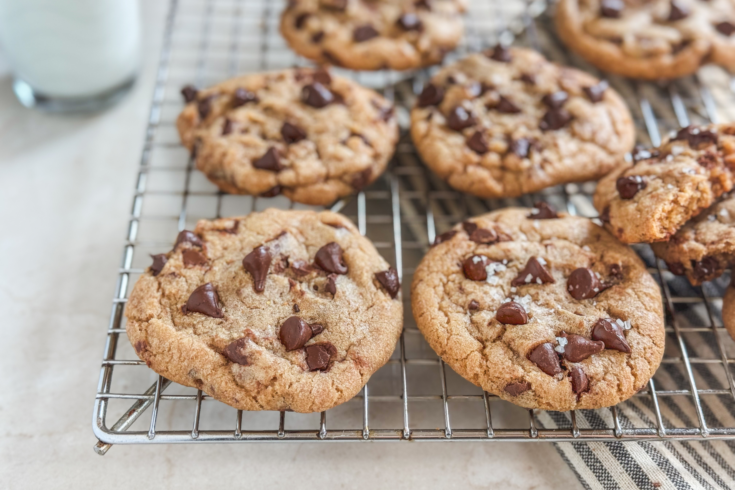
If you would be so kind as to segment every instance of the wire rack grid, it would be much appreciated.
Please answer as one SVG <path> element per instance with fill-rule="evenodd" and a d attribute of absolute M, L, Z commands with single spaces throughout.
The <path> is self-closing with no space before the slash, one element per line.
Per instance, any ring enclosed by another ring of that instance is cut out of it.
<path fill-rule="evenodd" d="M 360 73 L 337 71 L 378 89 L 395 102 L 403 133 L 389 171 L 368 189 L 331 207 L 351 217 L 401 275 L 405 308 L 404 329 L 392 358 L 352 400 L 319 415 L 278 412 L 243 412 L 224 405 L 198 390 L 177 385 L 151 371 L 136 355 L 125 336 L 124 308 L 129 291 L 148 264 L 148 254 L 168 250 L 178 231 L 194 226 L 198 219 L 240 215 L 269 207 L 306 208 L 280 197 L 266 199 L 222 194 L 197 171 L 175 132 L 175 119 L 182 106 L 178 89 L 189 82 L 204 87 L 237 74 L 307 64 L 290 52 L 277 33 L 281 3 L 267 0 L 170 0 L 162 51 L 128 229 L 112 307 L 94 407 L 93 427 L 98 454 L 105 454 L 113 444 L 287 441 L 579 441 L 735 438 L 735 385 L 731 366 L 735 361 L 735 345 L 722 326 L 721 299 L 730 274 L 697 288 L 670 273 L 646 245 L 635 247 L 662 288 L 666 318 L 666 350 L 662 365 L 647 387 L 627 402 L 604 410 L 558 413 L 522 409 L 486 393 L 458 376 L 429 348 L 413 322 L 408 294 L 413 272 L 434 237 L 466 217 L 513 205 L 529 205 L 541 198 L 572 214 L 596 217 L 591 201 L 594 183 L 563 185 L 518 199 L 482 200 L 456 192 L 422 166 L 407 134 L 408 108 L 433 70 L 404 74 L 393 72 Z M 667 84 L 636 83 L 614 76 L 606 77 L 630 104 L 641 141 L 657 145 L 663 132 L 693 123 L 734 119 L 732 80 L 717 68 L 705 68 L 699 74 Z M 466 41 L 446 62 L 501 42 L 531 46 L 554 60 L 598 72 L 564 50 L 553 33 L 543 0 L 493 2 L 471 1 Z M 151 417 L 140 417 L 148 409 Z"/>

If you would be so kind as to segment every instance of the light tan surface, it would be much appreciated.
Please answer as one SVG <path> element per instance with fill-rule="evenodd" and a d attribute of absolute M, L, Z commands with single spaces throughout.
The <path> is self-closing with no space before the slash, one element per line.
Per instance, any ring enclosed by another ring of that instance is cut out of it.
<path fill-rule="evenodd" d="M 284 481 L 298 481 L 301 488 L 341 488 L 372 489 L 389 484 L 397 488 L 477 488 L 500 487 L 508 489 L 549 488 L 583 488 L 551 444 L 416 443 L 382 444 L 307 444 L 116 446 L 103 458 L 93 453 L 92 407 L 113 294 L 148 114 L 168 1 L 143 1 L 145 67 L 133 94 L 116 107 L 100 115 L 70 118 L 44 115 L 21 108 L 12 94 L 6 70 L 0 66 L 0 201 L 5 232 L 0 243 L 0 307 L 3 313 L 0 366 L 6 375 L 0 377 L 0 487 L 18 489 L 126 489 L 141 487 L 182 490 L 247 484 L 261 488 L 282 488 Z M 234 427 L 235 411 L 222 412 L 223 426 Z M 192 426 L 188 412 L 182 419 L 182 426 Z"/>

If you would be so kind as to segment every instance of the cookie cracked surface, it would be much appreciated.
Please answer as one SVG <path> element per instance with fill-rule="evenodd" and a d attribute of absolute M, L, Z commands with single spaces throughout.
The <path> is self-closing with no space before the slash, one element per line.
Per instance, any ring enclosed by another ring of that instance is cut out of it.
<path fill-rule="evenodd" d="M 620 96 L 603 82 L 583 72 L 551 63 L 538 53 L 528 49 L 498 47 L 485 53 L 474 54 L 440 70 L 425 87 L 411 113 L 411 135 L 424 162 L 455 189 L 486 198 L 513 197 L 563 183 L 598 179 L 610 171 L 634 145 L 634 126 L 629 112 Z"/>
<path fill-rule="evenodd" d="M 713 62 L 731 70 L 735 68 L 735 1 L 725 0 L 560 0 L 557 6 L 556 21 L 558 34 L 567 45 L 591 63 L 603 70 L 630 77 L 646 79 L 663 79 L 680 77 L 693 73 L 703 64 Z"/>
<path fill-rule="evenodd" d="M 482 244 L 472 240 L 465 227 L 458 225 L 427 253 L 415 273 L 412 288 L 412 307 L 417 324 L 431 346 L 457 373 L 489 392 L 523 407 L 556 410 L 590 409 L 614 405 L 630 397 L 646 384 L 661 362 L 665 339 L 662 303 L 659 288 L 638 256 L 601 227 L 586 219 L 560 213 L 557 218 L 537 219 L 540 210 L 509 208 L 470 219 L 471 225 L 494 232 L 497 241 Z"/>
<path fill-rule="evenodd" d="M 634 152 L 632 161 L 622 165 L 599 182 L 594 197 L 594 205 L 600 214 L 600 218 L 619 239 L 626 243 L 649 243 L 668 240 L 689 220 L 708 208 L 723 194 L 731 190 L 735 181 L 733 174 L 735 167 L 735 125 L 721 124 L 704 126 L 690 126 L 667 138 L 660 147 L 650 150 L 640 149 Z"/>
<path fill-rule="evenodd" d="M 182 92 L 188 102 L 176 121 L 182 143 L 195 155 L 197 168 L 222 190 L 229 193 L 271 196 L 281 194 L 294 201 L 315 205 L 327 205 L 370 184 L 382 174 L 394 150 L 398 137 L 398 126 L 394 116 L 393 107 L 384 97 L 345 78 L 332 75 L 325 69 L 302 68 L 242 76 L 203 90 L 187 87 Z"/>
<path fill-rule="evenodd" d="M 440 63 L 446 53 L 456 48 L 463 35 L 463 23 L 460 15 L 466 10 L 466 0 L 292 0 L 281 15 L 280 31 L 292 49 L 299 54 L 315 61 L 357 70 L 375 70 L 387 68 L 397 70 L 413 69 Z"/>
<path fill-rule="evenodd" d="M 155 256 L 151 267 L 140 277 L 131 294 L 126 309 L 128 337 L 140 358 L 154 371 L 182 385 L 198 388 L 219 400 L 242 410 L 291 410 L 299 412 L 319 412 L 351 399 L 392 354 L 402 328 L 402 308 L 397 275 L 347 218 L 332 212 L 268 210 L 242 217 L 199 222 L 193 232 L 182 232 L 172 252 Z M 386 275 L 395 280 L 385 283 Z"/>

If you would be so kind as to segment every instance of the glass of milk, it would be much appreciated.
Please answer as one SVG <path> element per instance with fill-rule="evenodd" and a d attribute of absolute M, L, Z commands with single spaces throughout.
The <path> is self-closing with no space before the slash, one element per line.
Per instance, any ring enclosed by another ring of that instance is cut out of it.
<path fill-rule="evenodd" d="M 140 24 L 138 0 L 0 0 L 0 46 L 9 63 L 14 79 L 13 86 L 15 94 L 23 105 L 53 112 L 78 112 L 99 110 L 116 102 L 132 87 L 137 74 L 140 58 Z"/>

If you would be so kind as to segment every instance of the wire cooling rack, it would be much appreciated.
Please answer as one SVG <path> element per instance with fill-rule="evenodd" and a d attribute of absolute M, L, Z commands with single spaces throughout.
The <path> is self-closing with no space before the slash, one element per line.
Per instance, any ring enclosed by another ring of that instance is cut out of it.
<path fill-rule="evenodd" d="M 130 289 L 149 263 L 149 254 L 169 250 L 179 229 L 192 228 L 198 219 L 245 214 L 270 207 L 304 208 L 281 197 L 267 199 L 222 194 L 199 173 L 178 139 L 174 121 L 182 106 L 178 89 L 189 82 L 204 87 L 240 73 L 307 64 L 288 49 L 277 32 L 282 3 L 268 0 L 171 0 L 158 74 L 109 325 L 94 409 L 93 430 L 99 441 L 94 450 L 103 455 L 114 444 L 286 441 L 383 441 L 387 440 L 498 441 L 564 441 L 735 438 L 735 387 L 731 366 L 735 361 L 735 345 L 722 326 L 721 299 L 730 274 L 696 288 L 667 271 L 646 246 L 635 247 L 662 288 L 666 318 L 666 348 L 663 364 L 644 391 L 619 406 L 577 414 L 525 410 L 488 394 L 458 376 L 429 348 L 414 324 L 410 308 L 409 287 L 414 269 L 436 235 L 469 216 L 512 205 L 529 205 L 541 198 L 572 214 L 596 217 L 590 198 L 595 183 L 564 185 L 515 200 L 482 200 L 455 192 L 422 165 L 406 132 L 408 108 L 432 70 L 406 74 L 391 72 L 361 73 L 336 71 L 376 88 L 395 101 L 403 133 L 389 171 L 370 188 L 332 206 L 351 218 L 402 276 L 406 323 L 393 357 L 354 399 L 325 413 L 243 412 L 220 403 L 201 391 L 177 385 L 151 371 L 136 356 L 125 335 L 124 309 Z M 640 142 L 658 145 L 662 134 L 688 124 L 733 119 L 735 104 L 730 78 L 717 68 L 705 68 L 697 75 L 668 84 L 635 83 L 613 76 L 606 77 L 626 99 L 636 120 Z M 556 61 L 598 72 L 566 52 L 555 37 L 547 14 L 542 0 L 496 2 L 472 1 L 465 44 L 446 61 L 503 42 L 532 46 Z"/>

